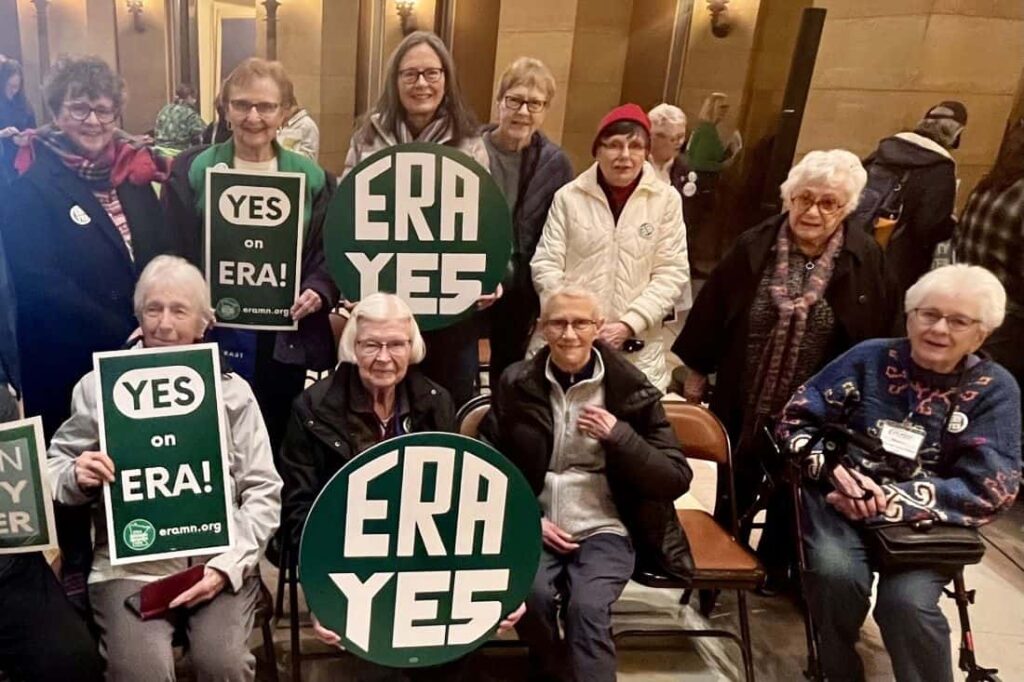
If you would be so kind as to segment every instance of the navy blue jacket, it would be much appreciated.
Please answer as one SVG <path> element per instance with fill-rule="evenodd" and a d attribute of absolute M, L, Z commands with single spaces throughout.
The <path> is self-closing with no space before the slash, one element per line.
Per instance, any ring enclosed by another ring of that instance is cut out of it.
<path fill-rule="evenodd" d="M 15 301 L 6 265 L 6 258 L 2 239 L 0 239 L 0 391 L 5 383 L 20 387 L 20 375 L 18 367 L 18 358 L 15 331 Z"/>
<path fill-rule="evenodd" d="M 26 415 L 42 415 L 48 437 L 69 415 L 71 392 L 76 382 L 92 368 L 92 352 L 120 349 L 136 325 L 132 302 L 135 284 L 141 269 L 156 255 L 181 251 L 164 225 L 163 214 L 152 186 L 123 183 L 117 191 L 131 231 L 135 257 L 133 261 L 118 230 L 91 191 L 90 187 L 48 150 L 38 146 L 34 165 L 11 186 L 3 203 L 0 224 L 17 306 L 17 333 Z"/>

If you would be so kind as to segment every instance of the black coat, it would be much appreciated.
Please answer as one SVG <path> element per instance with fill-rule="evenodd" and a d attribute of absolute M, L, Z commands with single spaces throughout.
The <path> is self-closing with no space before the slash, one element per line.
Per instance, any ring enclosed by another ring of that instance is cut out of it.
<path fill-rule="evenodd" d="M 747 352 L 749 313 L 765 268 L 774 265 L 774 246 L 778 231 L 788 220 L 788 213 L 771 218 L 741 234 L 736 243 L 712 272 L 696 298 L 682 331 L 671 348 L 688 367 L 706 375 L 717 373 L 711 408 L 727 428 L 734 443 L 739 437 L 746 401 L 743 391 L 743 376 Z M 897 317 L 893 298 L 883 276 L 883 255 L 876 243 L 865 232 L 844 227 L 846 236 L 824 296 L 834 312 L 837 323 L 823 363 L 828 362 L 860 341 L 891 335 Z"/>
<path fill-rule="evenodd" d="M 17 332 L 26 414 L 42 415 L 46 434 L 52 433 L 69 415 L 71 395 L 75 383 L 92 368 L 92 352 L 120 349 L 137 326 L 132 301 L 136 280 L 143 267 L 158 254 L 179 252 L 179 246 L 165 227 L 161 208 L 151 184 L 134 185 L 126 182 L 116 190 L 130 228 L 135 259 L 131 259 L 122 237 L 86 183 L 64 165 L 54 154 L 37 144 L 35 164 L 8 189 L 0 221 L 17 307 Z"/>
<path fill-rule="evenodd" d="M 692 473 L 660 401 L 661 394 L 640 371 L 607 346 L 598 345 L 604 365 L 605 408 L 619 420 L 605 444 L 606 473 L 617 509 L 632 538 L 637 554 L 637 569 L 686 577 L 693 573 L 693 564 L 686 538 L 679 524 L 673 502 L 689 489 Z M 502 376 L 496 402 L 481 427 L 481 434 L 521 470 L 535 494 L 541 495 L 553 448 L 553 412 L 550 396 L 551 385 L 544 372 L 550 352 L 546 346 L 532 358 L 515 363 Z"/>
<path fill-rule="evenodd" d="M 282 502 L 282 528 L 286 528 L 294 548 L 298 546 L 304 524 L 313 503 L 323 487 L 339 469 L 361 452 L 357 443 L 375 442 L 377 438 L 366 421 L 349 408 L 354 393 L 363 390 L 356 365 L 342 362 L 335 373 L 313 385 L 296 398 L 280 454 L 280 472 L 284 483 Z M 410 366 L 401 386 L 408 391 L 409 419 L 402 429 L 407 433 L 433 431 L 454 432 L 454 404 L 445 389 L 427 378 L 414 366 Z"/>

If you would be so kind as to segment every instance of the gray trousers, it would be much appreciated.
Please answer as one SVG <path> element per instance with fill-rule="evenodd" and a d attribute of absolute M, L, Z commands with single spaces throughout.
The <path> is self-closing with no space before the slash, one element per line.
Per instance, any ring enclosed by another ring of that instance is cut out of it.
<path fill-rule="evenodd" d="M 532 663 L 547 678 L 572 679 L 581 682 L 614 682 L 616 678 L 616 657 L 611 625 L 611 606 L 619 597 L 633 572 L 635 555 L 630 538 L 603 532 L 582 541 L 578 550 L 568 555 L 559 555 L 544 549 L 527 604 L 527 610 L 517 627 L 517 632 L 530 648 Z M 558 618 L 559 605 L 561 605 L 566 639 L 561 639 Z M 568 676 L 563 669 L 567 658 L 572 674 Z"/>
<path fill-rule="evenodd" d="M 142 621 L 124 605 L 125 599 L 143 587 L 145 582 L 133 580 L 112 580 L 90 585 L 89 592 L 95 619 L 101 635 L 101 652 L 107 660 L 107 681 L 112 682 L 174 682 L 175 672 L 172 638 L 175 630 L 175 617 Z M 248 648 L 247 641 L 252 630 L 259 591 L 259 577 L 247 578 L 237 594 L 226 589 L 210 601 L 182 613 L 189 644 L 189 654 L 198 682 L 252 682 L 255 677 L 255 658 Z"/>

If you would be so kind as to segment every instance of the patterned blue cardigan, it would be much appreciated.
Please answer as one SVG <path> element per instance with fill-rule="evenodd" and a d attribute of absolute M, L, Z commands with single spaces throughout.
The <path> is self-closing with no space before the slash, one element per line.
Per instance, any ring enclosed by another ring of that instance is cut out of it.
<path fill-rule="evenodd" d="M 962 365 L 967 368 L 952 374 L 940 374 L 923 369 L 911 360 L 908 339 L 873 339 L 856 345 L 800 387 L 783 410 L 776 434 L 791 452 L 798 452 L 823 422 L 841 422 L 857 432 L 877 438 L 884 419 L 900 423 L 908 420 L 926 430 L 917 465 L 903 466 L 898 457 L 873 458 L 853 444 L 847 450 L 854 464 L 882 486 L 886 500 L 885 512 L 866 522 L 873 524 L 930 519 L 965 526 L 979 526 L 991 520 L 996 513 L 1011 507 L 1021 480 L 1021 419 L 1019 389 L 1013 377 L 996 362 L 970 355 Z M 822 461 L 820 443 L 803 464 L 811 479 L 820 475 Z"/>

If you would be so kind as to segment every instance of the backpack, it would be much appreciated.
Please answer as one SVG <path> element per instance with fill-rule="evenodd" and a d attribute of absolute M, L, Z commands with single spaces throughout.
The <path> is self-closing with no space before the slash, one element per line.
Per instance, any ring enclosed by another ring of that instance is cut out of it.
<path fill-rule="evenodd" d="M 868 175 L 867 182 L 860 196 L 857 207 L 847 218 L 848 224 L 856 228 L 862 229 L 876 241 L 884 251 L 898 225 L 903 211 L 903 191 L 911 171 L 885 165 L 877 162 L 867 161 L 865 165 Z"/>

